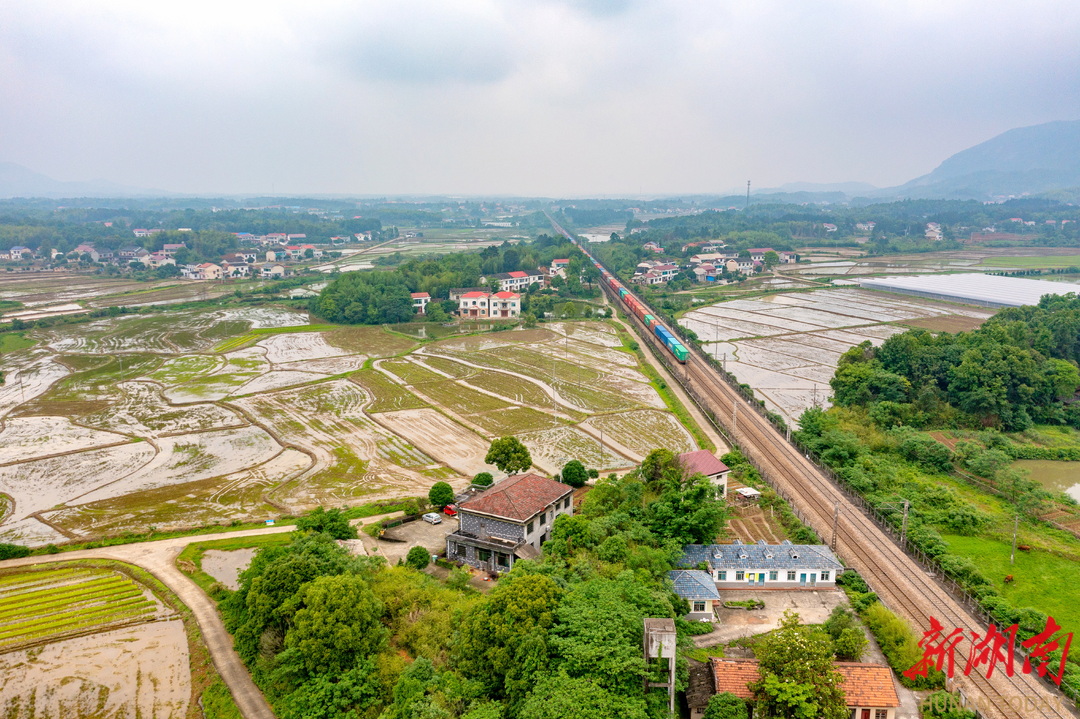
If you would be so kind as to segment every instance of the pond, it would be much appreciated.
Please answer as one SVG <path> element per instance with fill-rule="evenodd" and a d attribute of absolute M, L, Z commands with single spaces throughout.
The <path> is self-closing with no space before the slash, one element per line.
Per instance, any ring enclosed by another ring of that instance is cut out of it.
<path fill-rule="evenodd" d="M 1080 502 L 1080 462 L 1041 460 L 1016 460 L 1012 466 L 1018 469 L 1030 471 L 1030 478 L 1052 492 L 1065 492 Z"/>

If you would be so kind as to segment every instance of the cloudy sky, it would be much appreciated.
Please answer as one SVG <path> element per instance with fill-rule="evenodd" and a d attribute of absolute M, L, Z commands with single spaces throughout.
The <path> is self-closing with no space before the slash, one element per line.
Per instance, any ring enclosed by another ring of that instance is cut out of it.
<path fill-rule="evenodd" d="M 306 0 L 249 2 L 237 0 L 38 0 L 5 3 L 0 22 L 0 158 L 65 181 L 103 178 L 131 185 L 204 193 L 487 193 L 560 196 L 728 191 L 752 179 L 756 188 L 792 182 L 864 181 L 887 187 L 927 172 L 949 155 L 1013 127 L 1080 117 L 1080 4 L 1074 0 L 742 0 Z"/>

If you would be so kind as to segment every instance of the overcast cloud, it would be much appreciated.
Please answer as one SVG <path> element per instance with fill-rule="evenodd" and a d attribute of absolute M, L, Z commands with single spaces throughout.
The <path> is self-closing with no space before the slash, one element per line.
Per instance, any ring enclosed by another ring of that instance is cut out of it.
<path fill-rule="evenodd" d="M 15 162 L 62 180 L 105 178 L 126 184 L 195 193 L 489 193 L 549 196 L 727 191 L 752 179 L 756 188 L 796 181 L 898 184 L 930 170 L 947 156 L 1011 128 L 1080 116 L 1080 4 L 1073 0 L 847 0 L 723 2 L 676 0 L 360 0 L 292 2 L 45 0 L 5 3 L 0 20 L 0 161 Z"/>

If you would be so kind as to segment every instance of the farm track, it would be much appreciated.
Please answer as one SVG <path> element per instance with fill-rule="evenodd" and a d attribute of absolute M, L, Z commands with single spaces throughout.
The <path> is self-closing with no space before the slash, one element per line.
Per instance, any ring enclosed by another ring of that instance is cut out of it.
<path fill-rule="evenodd" d="M 728 433 L 747 458 L 758 467 L 765 479 L 787 499 L 819 536 L 830 537 L 835 507 L 839 506 L 834 550 L 862 575 L 885 604 L 919 629 L 928 627 L 931 615 L 940 621 L 948 632 L 956 627 L 983 635 L 987 628 L 893 540 L 807 458 L 781 436 L 777 429 L 693 351 L 683 368 L 674 370 L 675 376 Z M 1017 698 L 1044 702 L 1045 717 L 1074 717 L 1078 715 L 1064 706 L 1068 700 L 1032 675 L 1019 670 L 1011 677 L 999 671 L 989 679 L 974 672 L 966 677 L 957 672 L 949 687 L 960 690 L 969 698 L 982 700 L 985 716 L 994 719 L 1026 719 L 1032 715 L 1023 711 L 1023 702 L 1017 707 Z M 666 360 L 659 341 L 634 316 L 630 317 L 636 331 Z M 556 230 L 574 239 L 555 223 Z"/>

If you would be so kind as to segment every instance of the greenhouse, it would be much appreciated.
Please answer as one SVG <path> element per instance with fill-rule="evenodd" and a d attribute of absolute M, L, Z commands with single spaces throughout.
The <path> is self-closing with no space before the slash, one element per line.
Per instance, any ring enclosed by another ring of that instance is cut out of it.
<path fill-rule="evenodd" d="M 861 287 L 941 300 L 954 301 L 990 307 L 1011 307 L 1037 304 L 1042 296 L 1050 294 L 1062 295 L 1072 292 L 1080 292 L 1080 285 L 1068 283 L 981 274 L 946 274 L 948 275 L 879 277 L 858 280 Z"/>

